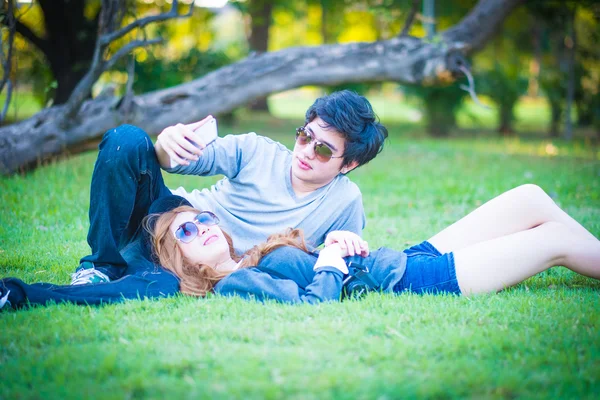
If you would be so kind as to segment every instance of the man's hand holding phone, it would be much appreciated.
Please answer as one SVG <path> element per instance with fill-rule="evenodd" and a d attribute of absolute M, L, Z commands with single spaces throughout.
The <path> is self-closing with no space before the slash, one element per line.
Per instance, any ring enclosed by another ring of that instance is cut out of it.
<path fill-rule="evenodd" d="M 218 135 L 216 119 L 210 115 L 200 121 L 189 124 L 179 124 L 165 128 L 157 137 L 156 148 L 157 156 L 162 167 L 170 166 L 172 168 L 178 165 L 188 165 L 192 162 L 197 161 L 202 154 L 205 147 L 214 141 Z"/>

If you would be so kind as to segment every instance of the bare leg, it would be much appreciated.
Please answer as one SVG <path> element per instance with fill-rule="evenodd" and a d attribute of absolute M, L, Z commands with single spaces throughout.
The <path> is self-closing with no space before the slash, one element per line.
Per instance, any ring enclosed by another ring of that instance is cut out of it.
<path fill-rule="evenodd" d="M 553 266 L 563 265 L 576 272 L 589 277 L 600 279 L 600 241 L 593 239 L 582 239 L 563 224 L 554 222 L 547 222 L 535 228 L 483 242 L 455 251 L 454 255 L 457 278 L 461 290 L 465 295 L 488 292 L 494 292 L 516 284 L 532 276 Z"/>
<path fill-rule="evenodd" d="M 533 228 L 541 224 L 552 221 L 562 223 L 581 239 L 598 240 L 581 225 L 561 209 L 555 203 L 540 187 L 528 183 L 508 191 L 494 198 L 428 240 L 442 253 L 453 251 L 478 243 Z"/>

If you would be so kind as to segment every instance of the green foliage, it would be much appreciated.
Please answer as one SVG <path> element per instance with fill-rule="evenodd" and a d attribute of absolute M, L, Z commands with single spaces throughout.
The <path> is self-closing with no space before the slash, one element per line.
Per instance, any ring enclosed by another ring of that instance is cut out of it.
<path fill-rule="evenodd" d="M 549 130 L 551 136 L 557 136 L 565 104 L 569 71 L 569 65 L 573 64 L 575 80 L 575 104 L 577 108 L 578 126 L 595 125 L 600 136 L 600 103 L 598 94 L 600 90 L 600 76 L 597 72 L 600 67 L 600 51 L 598 51 L 598 42 L 600 38 L 600 27 L 597 16 L 597 2 L 585 0 L 577 2 L 559 2 L 527 3 L 525 7 L 532 16 L 537 27 L 533 32 L 535 41 L 536 30 L 539 42 L 536 50 L 538 58 L 542 60 L 542 64 L 539 82 L 552 108 L 552 119 Z M 570 46 L 574 46 L 575 55 L 573 60 L 569 60 Z M 574 29 L 569 28 L 572 23 Z"/>
<path fill-rule="evenodd" d="M 221 52 L 208 51 L 204 52 L 194 48 L 178 60 L 172 60 L 159 59 L 151 55 L 143 62 L 136 62 L 135 71 L 136 79 L 134 85 L 134 90 L 137 94 L 169 87 L 198 78 L 212 71 L 231 63 L 231 59 Z"/>
<path fill-rule="evenodd" d="M 474 297 L 369 295 L 364 301 L 308 306 L 266 305 L 216 297 L 200 300 L 183 296 L 157 301 L 132 301 L 104 307 L 52 306 L 0 313 L 0 363 L 2 367 L 0 398 L 91 399 L 138 398 L 352 399 L 361 398 L 562 398 L 595 399 L 600 382 L 599 299 L 600 283 L 557 267 L 498 294 Z M 529 180 L 540 184 L 562 207 L 596 235 L 600 235 L 600 153 L 578 142 L 469 137 L 443 141 L 428 139 L 413 127 L 410 137 L 406 124 L 388 124 L 390 137 L 383 152 L 372 162 L 349 175 L 361 188 L 368 222 L 365 235 L 372 248 L 387 246 L 402 248 L 427 238 L 493 196 Z M 0 275 L 66 284 L 80 257 L 89 251 L 86 241 L 89 182 L 96 153 L 92 152 L 61 161 L 24 176 L 0 179 Z M 294 120 L 266 119 L 263 115 L 235 126 L 220 124 L 221 135 L 253 130 L 292 145 L 294 128 L 302 121 L 302 113 Z M 217 179 L 165 174 L 169 187 L 206 188 Z"/>
<path fill-rule="evenodd" d="M 590 59 L 577 60 L 574 69 L 576 86 L 575 89 L 574 100 L 577 108 L 578 116 L 577 124 L 582 127 L 593 125 L 600 127 L 600 75 L 596 69 L 600 67 L 600 51 L 596 60 L 591 61 Z M 594 67 L 590 69 L 583 66 L 586 64 Z M 598 131 L 600 135 L 600 129 Z"/>
<path fill-rule="evenodd" d="M 466 92 L 456 84 L 447 86 L 406 86 L 403 90 L 408 96 L 418 100 L 425 112 L 425 117 L 427 125 L 427 130 L 430 135 L 436 137 L 444 137 L 449 135 L 451 129 L 456 127 L 456 114 L 466 96 Z"/>
<path fill-rule="evenodd" d="M 9 124 L 30 117 L 42 109 L 39 99 L 34 96 L 31 92 L 15 91 L 12 95 L 11 102 L 7 112 L 7 117 L 4 123 Z M 5 104 L 6 98 L 5 90 L 3 93 L 0 93 L 0 104 Z"/>
<path fill-rule="evenodd" d="M 528 2 L 511 13 L 496 37 L 475 55 L 473 66 L 477 92 L 497 102 L 501 130 L 511 131 L 515 121 L 514 104 L 525 85 L 530 95 L 544 94 L 553 109 L 550 130 L 558 135 L 566 90 L 564 50 L 569 15 L 575 15 L 574 26 L 577 39 L 575 101 L 579 126 L 600 126 L 600 54 L 599 50 L 600 34 L 596 3 L 592 0 L 573 2 Z M 144 35 L 136 31 L 114 45 L 113 52 L 128 40 L 163 37 L 165 44 L 136 50 L 137 57 L 135 91 L 139 93 L 168 87 L 197 78 L 213 70 L 245 56 L 248 51 L 248 14 L 265 4 L 265 0 L 234 0 L 229 3 L 240 12 L 230 12 L 232 7 L 219 11 L 196 7 L 192 17 L 168 21 L 147 27 Z M 269 46 L 271 51 L 289 47 L 390 39 L 399 33 L 411 8 L 412 1 L 396 0 L 311 0 L 306 2 L 277 1 L 268 1 L 273 7 Z M 446 88 L 406 88 L 409 96 L 420 100 L 433 135 L 446 136 L 456 123 L 455 112 L 466 94 L 456 87 Z M 41 105 L 48 105 L 54 93 L 52 73 L 38 51 L 17 34 L 18 80 L 17 90 L 33 92 Z M 435 15 L 438 34 L 427 41 L 438 44 L 443 30 L 456 24 L 477 4 L 477 0 L 458 0 L 450 2 L 436 2 Z M 36 34 L 44 37 L 44 16 L 39 4 L 34 2 L 32 7 L 22 8 L 22 20 L 33 28 Z M 129 5 L 135 5 L 137 12 L 129 14 L 131 18 L 168 10 L 170 2 L 127 1 Z M 347 88 L 363 94 L 380 91 L 381 84 L 352 83 L 327 87 L 327 92 Z M 76 0 L 76 4 L 86 4 L 85 20 L 92 20 L 102 2 L 97 0 Z M 424 37 L 423 20 L 416 18 L 409 33 L 418 37 Z M 125 84 L 124 72 L 114 72 L 106 75 L 111 83 Z M 539 79 L 533 67 L 539 61 Z M 73 35 L 75 41 L 83 31 Z M 181 13 L 188 7 L 181 4 Z"/>
<path fill-rule="evenodd" d="M 497 62 L 494 66 L 494 69 L 490 70 L 478 77 L 478 82 L 482 83 L 476 87 L 479 93 L 489 96 L 499 107 L 499 114 L 498 131 L 506 134 L 514 132 L 512 124 L 515 119 L 514 109 L 516 104 L 520 97 L 526 94 L 528 86 L 528 79 L 521 73 L 520 69 L 508 66 Z"/>
<path fill-rule="evenodd" d="M 330 86 L 324 87 L 325 91 L 329 93 L 342 90 L 350 90 L 362 95 L 366 95 L 370 91 L 375 90 L 382 85 L 378 83 L 368 83 L 350 83 Z"/>
<path fill-rule="evenodd" d="M 18 72 L 18 76 L 30 85 L 30 91 L 37 103 L 41 106 L 45 106 L 51 104 L 57 84 L 53 77 L 52 72 L 47 62 L 34 51 L 30 45 L 24 45 L 24 50 L 18 55 L 25 60 L 20 66 Z"/>

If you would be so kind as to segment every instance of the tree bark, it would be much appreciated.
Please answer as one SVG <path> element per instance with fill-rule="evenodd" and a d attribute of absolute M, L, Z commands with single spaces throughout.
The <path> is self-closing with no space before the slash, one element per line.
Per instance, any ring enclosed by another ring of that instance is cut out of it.
<path fill-rule="evenodd" d="M 48 61 L 57 85 L 53 98 L 53 103 L 58 105 L 66 102 L 73 90 L 86 73 L 91 64 L 97 35 L 97 22 L 95 18 L 91 20 L 86 19 L 84 12 L 84 1 L 53 0 L 38 0 L 43 11 L 46 36 L 30 42 L 40 49 Z M 28 28 L 22 25 L 17 31 L 23 34 Z M 29 40 L 28 35 L 23 35 Z M 34 34 L 30 31 L 29 36 Z"/>
<path fill-rule="evenodd" d="M 450 135 L 451 129 L 456 128 L 456 116 L 454 112 L 448 112 L 446 100 L 435 95 L 430 95 L 426 100 L 424 105 L 427 117 L 427 131 L 429 135 L 435 138 L 446 138 Z"/>
<path fill-rule="evenodd" d="M 560 101 L 558 99 L 548 98 L 550 104 L 551 110 L 551 119 L 548 134 L 549 138 L 558 138 L 560 133 L 560 126 L 562 110 L 562 106 Z"/>
<path fill-rule="evenodd" d="M 332 85 L 349 82 L 377 82 L 392 81 L 409 84 L 430 84 L 460 73 L 456 66 L 457 55 L 467 55 L 477 49 L 491 37 L 494 30 L 522 0 L 481 0 L 475 8 L 461 23 L 442 34 L 442 41 L 424 41 L 410 36 L 371 43 L 359 43 L 290 48 L 276 52 L 264 53 L 227 66 L 188 83 L 135 97 L 128 120 L 151 134 L 158 133 L 167 126 L 180 122 L 187 123 L 198 120 L 207 115 L 225 113 L 254 99 L 278 92 L 306 85 Z M 29 119 L 0 129 L 0 172 L 4 174 L 13 173 L 88 139 L 98 137 L 124 120 L 117 98 L 87 100 L 74 119 L 65 122 L 64 106 L 55 106 L 44 110 Z M 477 15 L 476 10 L 488 17 L 484 19 Z"/>
<path fill-rule="evenodd" d="M 508 103 L 503 103 L 500 105 L 499 116 L 499 120 L 500 122 L 498 130 L 504 137 L 513 136 L 515 132 L 512 125 L 513 117 L 513 109 L 516 102 L 512 102 Z"/>
<path fill-rule="evenodd" d="M 574 100 L 575 94 L 575 54 L 577 42 L 576 40 L 575 29 L 576 6 L 575 5 L 571 11 L 570 9 L 567 24 L 567 37 L 565 37 L 567 65 L 566 64 L 567 72 L 567 86 L 566 101 L 565 124 L 565 139 L 569 141 L 573 139 L 573 127 L 571 111 Z"/>
<path fill-rule="evenodd" d="M 524 2 L 524 0 L 480 0 L 465 18 L 458 24 L 450 28 L 442 33 L 442 37 L 446 43 L 467 43 L 470 47 L 469 52 L 475 52 L 481 49 L 500 27 L 502 23 L 515 8 Z"/>
<path fill-rule="evenodd" d="M 251 0 L 249 7 L 249 11 L 251 18 L 251 31 L 248 40 L 249 47 L 252 52 L 261 53 L 265 53 L 268 51 L 269 31 L 271 25 L 272 1 L 258 0 Z M 256 111 L 262 111 L 269 112 L 269 109 L 266 97 L 262 97 L 252 100 L 249 104 L 249 109 Z"/>

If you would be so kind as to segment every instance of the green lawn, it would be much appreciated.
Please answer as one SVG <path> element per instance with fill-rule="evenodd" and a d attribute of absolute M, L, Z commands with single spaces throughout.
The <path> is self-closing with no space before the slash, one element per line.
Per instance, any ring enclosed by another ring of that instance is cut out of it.
<path fill-rule="evenodd" d="M 7 123 L 28 118 L 41 110 L 42 106 L 37 98 L 36 99 L 30 91 L 15 91 L 12 95 L 11 100 L 6 117 Z M 4 107 L 6 96 L 5 90 L 0 95 L 0 104 Z"/>
<path fill-rule="evenodd" d="M 216 297 L 200 300 L 183 296 L 159 301 L 134 301 L 101 307 L 61 305 L 0 313 L 0 368 L 0 399 L 229 398 L 363 399 L 426 398 L 596 398 L 600 392 L 600 282 L 578 276 L 563 268 L 555 268 L 502 293 L 472 298 L 404 295 L 397 297 L 373 294 L 363 301 L 309 306 L 266 305 Z M 536 182 L 552 195 L 559 204 L 595 234 L 600 237 L 600 152 L 580 142 L 566 144 L 560 141 L 461 137 L 439 141 L 423 138 L 419 127 L 399 118 L 390 120 L 390 141 L 376 160 L 349 175 L 361 187 L 368 220 L 365 236 L 372 248 L 385 245 L 400 248 L 424 240 L 489 198 L 524 182 Z M 95 156 L 92 151 L 23 175 L 0 179 L 0 276 L 16 276 L 25 280 L 67 283 L 80 257 L 89 251 L 86 241 L 89 184 Z M 234 126 L 220 124 L 221 134 L 255 130 L 291 145 L 293 129 L 301 123 L 301 115 L 288 108 L 295 120 L 248 117 Z M 216 180 L 167 175 L 167 185 L 191 188 L 210 185 Z"/>
<path fill-rule="evenodd" d="M 422 107 L 413 99 L 403 97 L 397 90 L 392 91 L 388 88 L 385 93 L 377 93 L 369 94 L 368 97 L 380 118 L 388 123 L 405 124 L 411 126 L 424 124 L 425 118 Z M 515 120 L 512 126 L 518 134 L 542 138 L 547 136 L 551 114 L 550 108 L 545 98 L 529 98 L 523 97 L 515 106 Z M 463 103 L 456 115 L 458 127 L 464 131 L 477 134 L 482 134 L 493 137 L 497 136 L 498 118 L 499 109 L 490 99 L 484 99 L 485 103 L 489 105 L 489 109 L 484 108 L 467 99 Z M 305 110 L 311 105 L 314 98 L 324 93 L 323 91 L 315 88 L 304 88 L 271 96 L 269 101 L 270 109 L 275 115 L 284 118 L 303 118 Z M 580 136 L 595 136 L 590 127 L 590 132 L 575 132 Z M 573 121 L 576 121 L 576 112 L 573 110 Z M 419 136 L 423 133 L 420 129 L 415 135 Z"/>

